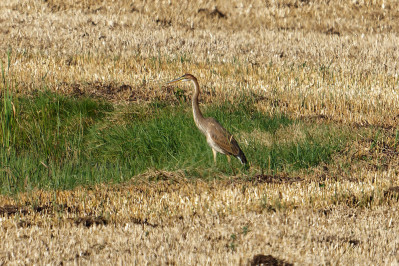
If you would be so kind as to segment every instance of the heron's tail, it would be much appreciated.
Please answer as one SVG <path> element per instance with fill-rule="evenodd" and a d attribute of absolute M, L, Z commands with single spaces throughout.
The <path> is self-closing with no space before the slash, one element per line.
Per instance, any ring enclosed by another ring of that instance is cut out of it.
<path fill-rule="evenodd" d="M 241 163 L 245 165 L 246 163 L 247 165 L 247 160 L 242 150 L 240 150 L 238 155 L 236 156 L 241 162 Z"/>

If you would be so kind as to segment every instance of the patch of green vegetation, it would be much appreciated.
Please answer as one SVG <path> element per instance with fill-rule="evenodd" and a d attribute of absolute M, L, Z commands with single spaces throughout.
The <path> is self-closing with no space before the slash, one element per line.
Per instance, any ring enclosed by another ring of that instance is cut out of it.
<path fill-rule="evenodd" d="M 244 131 L 249 132 L 258 129 L 272 133 L 275 133 L 279 128 L 287 126 L 295 122 L 293 120 L 282 114 L 278 113 L 273 116 L 269 116 L 262 113 L 256 110 L 252 102 L 243 100 L 241 100 L 239 106 L 237 106 L 227 102 L 216 106 L 211 107 L 211 108 L 206 114 L 218 120 L 224 126 L 229 129 L 233 128 L 236 132 Z"/>
<path fill-rule="evenodd" d="M 113 110 L 112 105 L 87 98 L 78 99 L 48 92 L 42 92 L 30 97 L 13 97 L 13 104 L 15 111 L 11 142 L 7 147 L 3 141 L 1 156 L 4 158 L 0 182 L 3 189 L 14 190 L 18 191 L 28 184 L 32 186 L 62 188 L 71 187 L 67 184 L 75 185 L 83 183 L 77 177 L 76 181 L 73 173 L 79 164 L 83 163 L 83 152 L 85 148 L 86 137 L 93 125 L 103 120 L 105 114 Z M 6 184 L 3 177 L 6 173 L 11 177 Z M 5 111 L 8 107 L 4 104 L 0 104 L 0 110 Z M 79 176 L 86 171 L 79 167 Z M 4 137 L 4 133 L 0 136 Z"/>
<path fill-rule="evenodd" d="M 126 107 L 115 107 L 109 103 L 88 98 L 77 98 L 46 92 L 26 97 L 14 97 L 12 101 L 16 111 L 11 140 L 8 145 L 4 142 L 5 130 L 1 132 L 2 146 L 1 155 L 3 159 L 0 175 L 0 183 L 3 193 L 29 190 L 34 188 L 69 189 L 75 186 L 104 182 L 119 182 L 127 180 L 149 169 L 177 170 L 182 168 L 190 176 L 207 179 L 223 174 L 230 174 L 234 171 L 248 171 L 234 158 L 230 166 L 225 156 L 218 155 L 217 167 L 214 166 L 212 153 L 205 139 L 196 127 L 192 118 L 191 106 L 186 101 L 176 106 L 160 103 L 153 103 L 149 105 L 132 104 Z M 284 171 L 288 172 L 317 165 L 321 162 L 330 160 L 332 154 L 340 149 L 342 138 L 331 133 L 329 126 L 320 126 L 320 133 L 313 137 L 308 131 L 306 139 L 300 141 L 288 140 L 283 145 L 276 143 L 267 146 L 258 139 L 248 140 L 248 143 L 240 143 L 252 166 L 272 172 Z M 243 132 L 261 131 L 276 135 L 279 129 L 298 123 L 306 132 L 308 126 L 300 121 L 295 121 L 281 114 L 269 116 L 257 111 L 250 101 L 243 101 L 239 106 L 226 103 L 203 106 L 205 116 L 212 116 L 219 120 L 230 132 L 236 135 Z M 8 98 L 1 103 L 2 117 L 10 113 L 10 104 L 4 104 L 12 98 Z M 121 121 L 114 117 L 122 117 Z"/>
<path fill-rule="evenodd" d="M 255 165 L 259 165 L 267 172 L 275 173 L 278 172 L 291 172 L 297 170 L 316 166 L 322 162 L 328 162 L 331 160 L 331 156 L 343 148 L 347 137 L 343 135 L 334 135 L 331 126 L 319 126 L 318 130 L 321 135 L 317 137 L 307 134 L 306 135 L 305 139 L 296 141 L 289 141 L 285 143 L 274 143 L 269 146 L 259 145 L 256 142 L 249 146 L 254 148 L 248 153 Z M 308 133 L 308 129 L 305 123 L 302 128 L 304 132 Z"/>
<path fill-rule="evenodd" d="M 43 154 L 47 157 L 52 158 L 63 153 L 67 150 L 76 150 L 81 142 L 83 137 L 87 132 L 91 125 L 104 118 L 105 114 L 113 110 L 113 106 L 107 103 L 103 103 L 87 98 L 83 98 L 77 99 L 48 92 L 44 92 L 36 94 L 32 97 L 17 98 L 15 102 L 17 113 L 16 115 L 19 126 L 15 128 L 15 134 L 18 140 L 12 146 L 20 152 L 29 151 L 38 154 Z"/>

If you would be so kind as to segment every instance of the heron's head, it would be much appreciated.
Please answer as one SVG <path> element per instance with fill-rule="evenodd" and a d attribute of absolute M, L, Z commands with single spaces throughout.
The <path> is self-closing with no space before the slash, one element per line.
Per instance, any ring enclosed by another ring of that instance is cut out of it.
<path fill-rule="evenodd" d="M 192 75 L 190 74 L 186 74 L 180 77 L 170 81 L 166 83 L 167 85 L 182 81 L 184 82 L 187 81 L 193 81 L 197 79 Z"/>

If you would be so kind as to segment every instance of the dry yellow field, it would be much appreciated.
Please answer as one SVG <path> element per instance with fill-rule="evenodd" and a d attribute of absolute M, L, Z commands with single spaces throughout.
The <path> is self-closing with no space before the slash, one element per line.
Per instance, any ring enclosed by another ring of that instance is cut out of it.
<path fill-rule="evenodd" d="M 398 212 L 399 182 L 399 149 L 398 145 L 399 99 L 399 28 L 397 2 L 392 0 L 358 1 L 287 0 L 277 1 L 145 1 L 139 2 L 103 0 L 49 0 L 45 1 L 5 0 L 0 2 L 0 58 L 6 66 L 7 52 L 11 48 L 11 71 L 17 94 L 28 94 L 45 85 L 48 89 L 68 94 L 103 97 L 119 105 L 134 101 L 143 102 L 169 97 L 161 87 L 164 82 L 188 72 L 197 76 L 205 92 L 202 98 L 204 103 L 228 98 L 233 104 L 235 95 L 243 91 L 251 92 L 259 98 L 257 108 L 267 113 L 283 112 L 291 117 L 322 123 L 379 129 L 381 140 L 370 150 L 373 135 L 355 136 L 353 142 L 328 165 L 320 165 L 309 171 L 299 171 L 297 177 L 261 175 L 224 177 L 209 181 L 191 179 L 182 172 L 169 172 L 152 170 L 123 184 L 104 184 L 67 191 L 51 191 L 33 190 L 24 194 L 0 196 L 0 264 L 113 264 L 241 265 L 267 263 L 278 265 L 290 264 L 399 265 L 399 216 Z M 340 168 L 343 162 L 351 164 L 350 171 Z M 358 161 L 363 155 L 371 159 Z"/>

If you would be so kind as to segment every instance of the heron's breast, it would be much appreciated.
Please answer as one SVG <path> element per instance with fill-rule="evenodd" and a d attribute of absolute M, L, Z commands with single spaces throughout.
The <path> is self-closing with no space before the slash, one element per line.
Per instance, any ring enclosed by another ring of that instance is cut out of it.
<path fill-rule="evenodd" d="M 194 117 L 194 121 L 197 127 L 203 134 L 207 136 L 207 131 L 204 125 L 201 124 L 195 116 Z"/>

